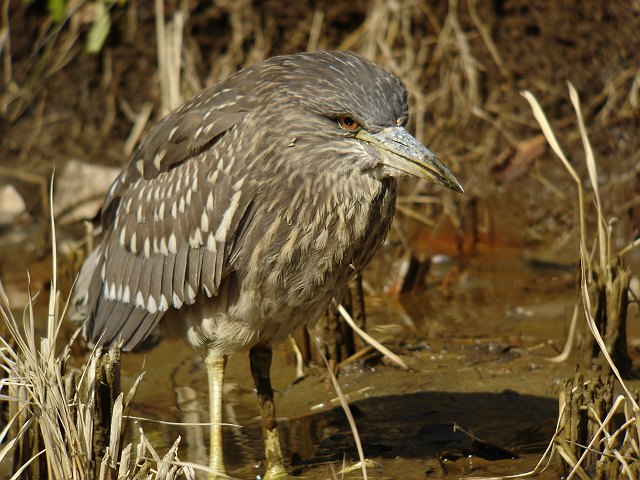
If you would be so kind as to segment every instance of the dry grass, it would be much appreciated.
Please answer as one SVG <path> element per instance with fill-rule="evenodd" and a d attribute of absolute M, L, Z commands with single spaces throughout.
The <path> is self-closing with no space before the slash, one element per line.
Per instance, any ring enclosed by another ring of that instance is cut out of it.
<path fill-rule="evenodd" d="M 578 193 L 577 205 L 580 230 L 579 250 L 581 271 L 580 291 L 581 303 L 575 309 L 565 352 L 552 361 L 566 361 L 570 356 L 580 306 L 584 313 L 587 325 L 623 392 L 617 396 L 603 416 L 589 405 L 575 405 L 574 408 L 586 410 L 590 421 L 600 426 L 592 434 L 587 444 L 581 446 L 582 454 L 578 457 L 573 453 L 575 445 L 568 444 L 568 432 L 562 432 L 568 423 L 566 416 L 570 414 L 565 393 L 561 391 L 559 413 L 555 434 L 538 463 L 531 471 L 519 474 L 497 477 L 469 477 L 490 480 L 523 478 L 537 475 L 548 468 L 555 454 L 568 466 L 567 480 L 577 477 L 583 480 L 593 479 L 596 472 L 585 467 L 587 456 L 595 457 L 595 467 L 600 478 L 626 478 L 633 480 L 638 476 L 640 457 L 640 435 L 638 425 L 640 418 L 640 408 L 637 402 L 638 393 L 630 391 L 612 358 L 594 318 L 593 307 L 594 277 L 590 271 L 596 268 L 603 272 L 616 272 L 616 261 L 639 244 L 637 240 L 617 253 L 612 251 L 610 223 L 606 221 L 600 197 L 597 166 L 582 115 L 578 94 L 573 85 L 569 84 L 570 97 L 576 116 L 583 145 L 589 180 L 595 203 L 597 232 L 594 241 L 588 233 L 582 181 L 560 146 L 553 129 L 537 99 L 528 91 L 523 92 L 549 144 L 577 185 Z M 575 388 L 581 388 L 594 381 L 580 378 Z M 611 273 L 606 279 L 608 291 L 614 291 L 613 280 Z M 593 243 L 595 255 L 586 248 L 589 243 Z M 623 416 L 624 422 L 614 421 L 614 416 Z"/>
<path fill-rule="evenodd" d="M 592 296 L 594 278 L 590 271 L 597 267 L 603 272 L 615 272 L 615 260 L 630 250 L 630 246 L 617 253 L 612 252 L 610 224 L 605 219 L 600 198 L 597 166 L 582 115 L 578 94 L 573 85 L 569 84 L 570 97 L 575 111 L 583 144 L 590 185 L 595 201 L 597 233 L 594 244 L 597 255 L 590 255 L 586 245 L 592 242 L 587 227 L 582 181 L 565 155 L 543 110 L 535 97 L 528 90 L 522 94 L 529 103 L 547 141 L 576 183 L 578 190 L 578 213 L 580 228 L 580 243 L 579 247 L 581 271 L 580 291 L 583 309 L 589 329 L 624 393 L 618 396 L 602 419 L 592 407 L 577 405 L 588 410 L 588 415 L 600 425 L 584 448 L 581 456 L 576 458 L 566 439 L 566 432 L 561 432 L 569 410 L 563 393 L 560 399 L 560 412 L 555 435 L 538 464 L 532 471 L 523 474 L 497 478 L 522 478 L 545 471 L 555 452 L 568 466 L 567 480 L 576 477 L 587 480 L 596 473 L 585 469 L 584 464 L 588 455 L 597 454 L 597 469 L 603 460 L 614 461 L 614 467 L 607 472 L 615 471 L 616 478 L 636 479 L 640 457 L 640 438 L 638 426 L 640 411 L 637 401 L 638 394 L 630 391 L 609 353 L 592 311 L 595 300 Z M 613 279 L 610 274 L 607 279 L 607 291 L 614 291 Z M 625 420 L 622 424 L 612 421 L 615 415 L 623 415 Z M 570 336 L 574 331 L 578 316 L 574 314 Z M 561 356 L 564 361 L 568 356 L 568 349 Z"/>
<path fill-rule="evenodd" d="M 94 445 L 94 428 L 96 393 L 96 368 L 99 352 L 92 352 L 86 365 L 78 371 L 68 367 L 70 348 L 78 333 L 64 346 L 58 340 L 67 305 L 62 305 L 57 288 L 56 251 L 53 247 L 52 288 L 46 320 L 39 319 L 34 311 L 35 297 L 30 294 L 31 299 L 21 321 L 15 318 L 10 309 L 9 301 L 0 282 L 0 312 L 9 335 L 0 339 L 0 365 L 2 372 L 0 383 L 0 401 L 8 405 L 9 418 L 7 424 L 0 434 L 0 464 L 7 465 L 13 456 L 16 463 L 11 480 L 20 478 L 28 470 L 38 478 L 74 480 L 118 478 L 130 480 L 188 478 L 193 477 L 193 469 L 179 464 L 177 454 L 179 437 L 168 452 L 162 456 L 157 453 L 140 428 L 137 444 L 120 445 L 124 434 L 123 411 L 135 393 L 138 381 L 125 399 L 122 393 L 116 399 L 113 412 L 109 445 L 103 458 L 95 458 Z M 41 335 L 36 332 L 36 325 L 46 325 L 46 332 Z M 55 229 L 52 228 L 53 245 L 55 245 Z"/>

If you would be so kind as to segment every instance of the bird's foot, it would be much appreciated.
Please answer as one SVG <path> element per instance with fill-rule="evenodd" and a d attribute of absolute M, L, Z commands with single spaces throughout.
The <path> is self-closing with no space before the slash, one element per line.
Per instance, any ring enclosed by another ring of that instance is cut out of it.
<path fill-rule="evenodd" d="M 274 464 L 268 465 L 267 470 L 263 478 L 265 480 L 278 480 L 295 479 L 290 475 L 289 475 L 286 469 L 282 463 L 276 463 Z"/>
<path fill-rule="evenodd" d="M 231 478 L 227 473 L 226 469 L 223 462 L 219 456 L 214 456 L 212 461 L 210 462 L 207 476 L 207 480 L 227 480 Z"/>

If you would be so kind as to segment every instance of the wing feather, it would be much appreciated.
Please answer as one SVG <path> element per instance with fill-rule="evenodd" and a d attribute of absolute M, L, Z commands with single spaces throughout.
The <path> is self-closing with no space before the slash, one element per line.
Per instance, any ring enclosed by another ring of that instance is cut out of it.
<path fill-rule="evenodd" d="M 150 276 L 149 291 L 148 297 L 146 300 L 146 307 L 149 312 L 153 314 L 158 310 L 162 310 L 165 305 L 161 305 L 161 298 L 164 267 L 164 257 L 155 254 L 151 259 L 147 260 L 146 264 L 152 262 L 152 267 Z"/>
<path fill-rule="evenodd" d="M 214 281 L 214 275 L 216 252 L 212 251 L 207 248 L 203 248 L 201 279 L 202 288 L 207 296 L 210 297 L 217 295 L 218 291 L 216 283 Z"/>
<path fill-rule="evenodd" d="M 186 279 L 186 285 L 190 287 L 190 292 L 193 292 L 195 301 L 195 295 L 200 289 L 200 278 L 202 266 L 203 254 L 205 249 L 201 248 L 190 248 L 188 262 L 188 273 Z"/>
<path fill-rule="evenodd" d="M 221 283 L 230 270 L 228 256 L 235 237 L 235 233 L 255 195 L 255 184 L 245 177 L 250 173 L 246 167 L 249 159 L 231 155 L 235 137 L 227 134 L 244 119 L 253 106 L 233 85 L 223 83 L 204 91 L 153 127 L 107 194 L 102 212 L 103 238 L 99 255 L 91 260 L 95 265 L 83 298 L 86 306 L 85 337 L 91 341 L 107 344 L 121 337 L 127 350 L 143 340 L 158 323 L 166 310 L 194 302 L 200 291 L 211 297 L 218 294 Z M 245 155 L 257 154 L 248 150 Z"/>
<path fill-rule="evenodd" d="M 185 300 L 184 289 L 187 270 L 187 265 L 189 253 L 189 246 L 187 242 L 182 242 L 178 247 L 178 253 L 176 257 L 174 268 L 173 277 L 172 292 L 173 306 L 177 308 L 181 307 Z"/>
<path fill-rule="evenodd" d="M 160 299 L 160 303 L 164 305 L 165 303 L 167 307 L 172 304 L 173 290 L 173 282 L 174 268 L 176 256 L 177 255 L 171 254 L 164 256 L 164 264 L 162 282 L 162 295 Z"/>

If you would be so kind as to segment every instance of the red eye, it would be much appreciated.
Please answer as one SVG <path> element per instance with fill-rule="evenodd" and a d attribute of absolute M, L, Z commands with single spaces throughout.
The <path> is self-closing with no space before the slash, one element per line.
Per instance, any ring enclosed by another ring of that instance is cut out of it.
<path fill-rule="evenodd" d="M 352 117 L 348 116 L 340 116 L 338 120 L 338 122 L 341 128 L 346 131 L 352 132 L 357 131 L 360 127 L 359 123 L 355 121 Z"/>

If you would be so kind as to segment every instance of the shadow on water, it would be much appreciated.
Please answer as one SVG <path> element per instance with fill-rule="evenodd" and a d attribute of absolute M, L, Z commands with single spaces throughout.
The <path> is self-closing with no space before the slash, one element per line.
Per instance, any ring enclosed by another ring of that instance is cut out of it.
<path fill-rule="evenodd" d="M 553 434 L 557 415 L 557 401 L 548 398 L 517 394 L 511 391 L 499 393 L 420 392 L 412 394 L 392 395 L 370 398 L 355 402 L 351 405 L 366 456 L 387 458 L 404 457 L 428 458 L 446 453 L 451 454 L 472 455 L 481 453 L 468 435 L 454 429 L 454 425 L 459 425 L 484 441 L 516 453 L 542 451 Z M 344 454 L 349 459 L 357 459 L 354 441 L 345 415 L 340 407 L 328 411 L 291 421 L 286 424 L 287 445 L 292 445 L 292 455 L 303 459 L 300 464 L 308 465 L 342 460 Z"/>
<path fill-rule="evenodd" d="M 371 473 L 374 478 L 424 478 L 430 463 L 438 466 L 435 478 L 453 478 L 472 472 L 485 475 L 519 473 L 532 468 L 553 435 L 557 416 L 557 403 L 554 399 L 530 395 L 522 395 L 509 390 L 499 393 L 425 392 L 399 395 L 389 395 L 364 399 L 351 404 L 366 458 L 373 459 L 383 468 Z M 284 447 L 290 456 L 293 473 L 305 478 L 326 478 L 326 464 L 353 464 L 358 458 L 354 440 L 345 415 L 340 406 L 329 410 L 280 422 Z M 232 473 L 241 478 L 258 475 L 261 468 L 257 460 L 263 457 L 259 419 L 252 419 L 240 430 L 226 432 L 225 451 Z M 453 428 L 455 424 L 459 426 L 474 437 Z"/>

